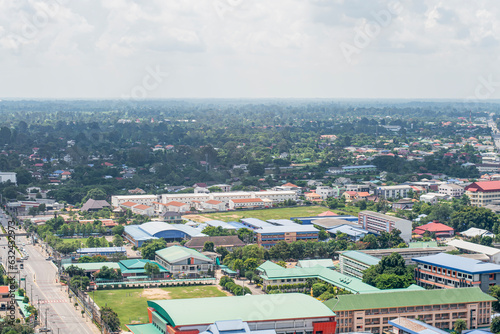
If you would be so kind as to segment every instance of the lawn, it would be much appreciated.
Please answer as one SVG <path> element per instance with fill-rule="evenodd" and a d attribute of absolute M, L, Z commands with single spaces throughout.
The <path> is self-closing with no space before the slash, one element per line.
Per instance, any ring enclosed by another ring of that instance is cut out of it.
<path fill-rule="evenodd" d="M 86 242 L 88 238 L 69 238 L 67 239 L 62 239 L 64 243 L 72 243 L 74 241 L 79 241 L 83 243 L 83 244 L 85 248 Z"/>
<path fill-rule="evenodd" d="M 125 324 L 138 323 L 148 323 L 147 300 L 168 299 L 199 298 L 206 297 L 214 297 L 227 296 L 224 292 L 220 291 L 216 286 L 191 286 L 144 289 L 123 289 L 101 290 L 93 292 L 95 301 L 100 307 L 107 306 L 112 308 L 118 315 L 120 319 L 122 329 L 126 330 Z"/>
<path fill-rule="evenodd" d="M 323 212 L 328 211 L 328 208 L 317 206 L 301 206 L 299 207 L 267 209 L 260 210 L 238 211 L 225 212 L 205 214 L 201 214 L 200 216 L 216 220 L 226 221 L 236 221 L 242 218 L 257 218 L 262 220 L 275 219 L 289 219 L 292 217 L 300 217 L 315 216 Z"/>

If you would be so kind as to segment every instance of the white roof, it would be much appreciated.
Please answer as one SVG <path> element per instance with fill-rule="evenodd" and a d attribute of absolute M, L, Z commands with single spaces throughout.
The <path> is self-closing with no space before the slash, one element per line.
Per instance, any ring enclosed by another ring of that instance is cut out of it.
<path fill-rule="evenodd" d="M 461 240 L 457 239 L 454 239 L 447 243 L 449 245 L 453 246 L 457 248 L 479 253 L 485 254 L 491 257 L 499 253 L 500 253 L 500 249 L 495 248 L 481 245 Z"/>
<path fill-rule="evenodd" d="M 296 226 L 275 226 L 265 227 L 255 230 L 256 233 L 264 234 L 273 233 L 277 233 L 298 232 L 318 232 L 318 228 L 317 230 L 313 225 L 302 225 L 296 224 Z"/>
<path fill-rule="evenodd" d="M 470 228 L 466 231 L 460 233 L 460 234 L 469 238 L 476 236 L 494 236 L 494 234 L 484 229 L 482 229 L 473 227 L 471 228 Z"/>

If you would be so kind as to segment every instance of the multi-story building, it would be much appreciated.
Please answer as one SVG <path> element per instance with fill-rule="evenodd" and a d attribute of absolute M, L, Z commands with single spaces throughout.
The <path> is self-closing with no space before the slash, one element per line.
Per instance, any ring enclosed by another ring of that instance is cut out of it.
<path fill-rule="evenodd" d="M 500 200 L 500 181 L 484 181 L 480 182 L 475 182 L 469 185 L 465 189 L 465 193 L 469 198 L 472 206 L 482 207 L 487 205 L 494 201 Z"/>
<path fill-rule="evenodd" d="M 447 247 L 437 247 L 409 248 L 404 248 L 382 249 L 370 249 L 360 250 L 358 251 L 366 254 L 371 255 L 377 258 L 382 258 L 382 257 L 391 255 L 393 253 L 397 253 L 401 255 L 405 261 L 406 265 L 411 265 L 416 263 L 412 259 L 416 257 L 427 256 L 449 251 L 456 248 L 449 246 Z"/>
<path fill-rule="evenodd" d="M 464 187 L 461 186 L 456 184 L 451 183 L 449 184 L 443 184 L 439 186 L 439 193 L 442 194 L 452 197 L 458 198 L 462 196 L 464 193 Z"/>
<path fill-rule="evenodd" d="M 362 279 L 363 277 L 363 271 L 374 265 L 378 264 L 380 259 L 370 255 L 357 251 L 344 251 L 339 253 L 339 259 L 340 273 L 344 274 Z"/>
<path fill-rule="evenodd" d="M 500 265 L 485 262 L 444 253 L 412 259 L 418 264 L 415 270 L 415 280 L 419 286 L 445 289 L 461 287 L 479 287 L 484 292 L 488 292 L 489 288 L 500 283 Z"/>
<path fill-rule="evenodd" d="M 397 185 L 393 186 L 384 186 L 376 187 L 373 193 L 377 196 L 385 198 L 385 199 L 390 198 L 394 199 L 401 198 L 407 198 L 410 191 L 414 191 L 412 187 L 408 185 Z"/>
<path fill-rule="evenodd" d="M 454 322 L 459 319 L 465 320 L 467 324 L 467 329 L 474 329 L 480 327 L 489 327 L 491 315 L 491 305 L 496 299 L 483 292 L 478 288 L 458 288 L 456 289 L 425 290 L 416 290 L 412 291 L 404 290 L 364 294 L 338 295 L 338 299 L 333 298 L 323 303 L 336 313 L 337 325 L 337 333 L 354 332 L 369 332 L 378 334 L 391 329 L 389 321 L 402 316 L 412 319 L 418 318 L 435 327 L 448 330 L 453 329 Z"/>
<path fill-rule="evenodd" d="M 500 264 L 500 249 L 486 246 L 466 241 L 458 239 L 453 239 L 446 244 L 449 246 L 454 247 L 465 253 L 472 254 L 481 254 L 486 256 L 486 260 L 493 263 Z"/>
<path fill-rule="evenodd" d="M 118 196 L 112 196 L 111 199 L 111 205 L 116 208 L 121 206 L 124 203 L 128 202 L 132 202 L 137 204 L 141 204 L 151 206 L 153 206 L 155 201 L 156 203 L 159 199 L 159 195 L 122 195 Z"/>
<path fill-rule="evenodd" d="M 286 241 L 287 243 L 291 243 L 299 240 L 308 241 L 317 241 L 318 239 L 319 230 L 311 225 L 304 225 L 294 224 L 297 226 L 292 226 L 288 225 L 284 226 L 273 226 L 265 227 L 255 230 L 256 236 L 257 244 L 266 248 L 270 248 L 280 241 Z"/>
<path fill-rule="evenodd" d="M 336 187 L 322 186 L 317 186 L 316 190 L 316 194 L 320 195 L 321 199 L 326 199 L 329 197 L 339 197 L 339 188 L 335 186 Z"/>
<path fill-rule="evenodd" d="M 128 329 L 135 334 L 153 333 L 164 334 L 191 334 L 206 333 L 221 334 L 212 327 L 217 322 L 225 329 L 231 328 L 233 330 L 224 333 L 248 333 L 248 331 L 259 331 L 258 334 L 280 334 L 295 333 L 318 334 L 334 334 L 336 329 L 335 314 L 332 310 L 314 298 L 303 294 L 293 293 L 289 294 L 271 294 L 206 298 L 158 300 L 148 301 L 149 324 L 127 325 Z"/>
<path fill-rule="evenodd" d="M 175 277 L 180 277 L 184 276 L 191 277 L 197 277 L 213 270 L 213 260 L 195 250 L 181 246 L 172 246 L 156 251 L 155 254 L 155 261 L 164 267 Z"/>
<path fill-rule="evenodd" d="M 384 231 L 390 233 L 392 230 L 397 229 L 401 232 L 401 237 L 405 242 L 409 242 L 411 240 L 412 226 L 412 222 L 408 220 L 399 218 L 392 216 L 371 211 L 361 211 L 358 215 L 359 223 L 365 229 L 371 232 L 379 234 Z"/>

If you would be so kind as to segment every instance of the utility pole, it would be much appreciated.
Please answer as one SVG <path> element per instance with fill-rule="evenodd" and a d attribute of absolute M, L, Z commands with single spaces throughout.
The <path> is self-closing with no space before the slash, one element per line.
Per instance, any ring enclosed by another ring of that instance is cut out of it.
<path fill-rule="evenodd" d="M 48 306 L 46 309 L 45 324 L 45 328 L 47 328 L 47 319 L 48 315 L 47 314 L 48 310 Z"/>

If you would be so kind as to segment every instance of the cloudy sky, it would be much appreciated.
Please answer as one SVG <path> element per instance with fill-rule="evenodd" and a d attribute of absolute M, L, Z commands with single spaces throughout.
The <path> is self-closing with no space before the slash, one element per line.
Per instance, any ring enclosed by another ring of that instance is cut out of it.
<path fill-rule="evenodd" d="M 112 98 L 247 97 L 402 98 L 500 98 L 499 35 L 500 2 L 496 1 L 458 1 L 297 0 L 77 0 L 0 0 L 0 98 Z"/>

